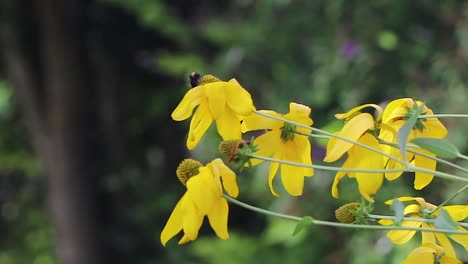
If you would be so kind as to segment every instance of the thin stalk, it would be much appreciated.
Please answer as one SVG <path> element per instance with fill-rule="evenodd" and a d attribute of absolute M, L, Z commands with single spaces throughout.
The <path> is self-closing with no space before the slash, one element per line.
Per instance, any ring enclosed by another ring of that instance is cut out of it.
<path fill-rule="evenodd" d="M 354 172 L 375 173 L 379 173 L 402 172 L 409 171 L 405 168 L 397 169 L 369 169 L 351 168 L 347 168 L 328 166 L 317 165 L 305 164 L 297 162 L 284 160 L 281 160 L 269 157 L 261 156 L 253 154 L 245 154 L 248 156 L 252 158 L 261 159 L 267 161 L 296 166 L 315 169 L 333 171 Z"/>
<path fill-rule="evenodd" d="M 435 114 L 431 115 L 422 115 L 417 118 L 421 118 L 419 119 L 423 118 L 468 118 L 468 114 Z"/>
<path fill-rule="evenodd" d="M 466 173 L 468 173 L 468 169 L 462 167 L 450 162 L 443 159 L 437 158 L 439 157 L 429 155 L 421 152 L 409 149 L 407 149 L 408 152 L 422 156 L 428 158 L 435 160 L 438 162 L 454 168 L 462 171 Z M 390 142 L 389 142 L 379 139 L 379 143 L 391 146 L 397 148 L 398 148 L 398 144 Z M 416 145 L 410 144 L 406 145 L 409 147 L 413 147 L 417 148 L 422 149 L 422 148 Z"/>
<path fill-rule="evenodd" d="M 427 223 L 433 223 L 434 221 L 434 219 L 415 218 L 405 217 L 403 217 L 402 221 L 409 221 Z M 393 220 L 396 218 L 393 216 L 388 216 L 380 215 L 368 214 L 366 215 L 372 219 L 384 219 Z M 458 222 L 457 223 L 459 226 L 468 227 L 468 223 L 464 223 Z"/>
<path fill-rule="evenodd" d="M 312 223 L 316 225 L 337 227 L 344 228 L 358 229 L 379 230 L 404 230 L 425 231 L 437 233 L 456 234 L 468 234 L 468 231 L 456 230 L 441 229 L 423 228 L 418 228 L 403 226 L 390 226 L 368 225 L 361 225 L 340 223 L 313 219 Z M 274 212 L 253 206 L 239 201 L 226 195 L 223 195 L 228 201 L 232 203 L 240 206 L 249 210 L 269 216 L 272 216 L 284 219 L 295 221 L 301 221 L 302 217 L 293 216 L 280 213 Z"/>
<path fill-rule="evenodd" d="M 444 206 L 450 201 L 452 200 L 466 189 L 468 188 L 468 184 L 466 184 L 450 197 L 443 202 L 436 207 L 438 208 L 436 208 L 431 212 L 433 213 L 435 212 Z"/>

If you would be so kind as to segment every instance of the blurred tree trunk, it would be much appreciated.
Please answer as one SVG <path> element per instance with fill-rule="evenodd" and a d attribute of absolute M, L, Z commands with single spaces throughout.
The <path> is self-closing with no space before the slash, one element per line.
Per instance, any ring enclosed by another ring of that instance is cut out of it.
<path fill-rule="evenodd" d="M 103 96 L 97 86 L 96 65 L 92 58 L 91 45 L 87 38 L 89 23 L 88 13 L 90 1 L 72 0 L 65 1 L 60 0 L 29 1 L 25 0 L 0 0 L 2 26 L 2 45 L 5 50 L 6 68 L 10 80 L 16 91 L 16 95 L 31 134 L 35 147 L 48 178 L 48 202 L 51 220 L 55 227 L 58 259 L 61 264 L 86 264 L 109 263 L 103 260 L 99 221 L 99 202 L 97 189 L 98 181 L 104 170 L 106 160 L 99 120 L 99 95 Z"/>

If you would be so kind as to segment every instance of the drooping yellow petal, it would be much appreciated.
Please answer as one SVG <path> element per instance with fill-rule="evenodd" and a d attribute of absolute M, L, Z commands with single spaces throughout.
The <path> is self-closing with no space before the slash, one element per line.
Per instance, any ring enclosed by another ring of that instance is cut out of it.
<path fill-rule="evenodd" d="M 274 119 L 263 116 L 253 113 L 254 114 L 248 116 L 244 118 L 242 123 L 241 126 L 241 131 L 244 133 L 249 131 L 269 129 L 278 129 L 284 126 L 284 122 Z M 283 117 L 282 115 L 273 111 L 269 110 L 260 110 L 260 112 L 273 116 L 279 117 Z"/>
<path fill-rule="evenodd" d="M 434 176 L 435 175 L 423 172 L 416 171 L 415 174 L 414 187 L 417 191 L 427 186 L 432 180 Z M 424 157 L 420 155 L 414 155 L 414 159 L 412 163 L 414 164 L 414 166 L 430 170 L 435 170 L 436 168 L 436 161 L 433 159 Z M 430 156 L 436 157 L 435 156 L 435 155 L 425 150 L 418 150 L 421 152 Z"/>
<path fill-rule="evenodd" d="M 186 199 L 186 195 L 184 195 L 178 202 L 174 208 L 162 232 L 161 231 L 160 239 L 163 246 L 165 246 L 167 242 L 168 241 L 182 230 L 183 224 L 184 215 L 184 211 L 183 207 L 184 199 Z"/>
<path fill-rule="evenodd" d="M 213 160 L 207 167 L 211 170 L 216 177 L 221 177 L 222 181 L 222 184 L 227 193 L 232 197 L 237 197 L 239 193 L 239 189 L 237 184 L 236 175 L 233 171 L 226 166 L 221 159 L 217 158 L 218 159 Z"/>
<path fill-rule="evenodd" d="M 275 177 L 278 170 L 279 164 L 280 163 L 275 162 L 271 162 L 269 167 L 268 184 L 271 191 L 274 196 L 278 197 L 280 196 L 274 189 L 273 185 L 273 181 Z"/>
<path fill-rule="evenodd" d="M 226 199 L 221 197 L 215 201 L 213 208 L 209 211 L 207 215 L 211 226 L 219 238 L 223 239 L 225 240 L 229 238 L 227 225 L 228 219 L 228 215 L 229 207 L 227 202 Z"/>
<path fill-rule="evenodd" d="M 444 248 L 444 251 L 446 255 L 452 257 L 456 257 L 455 251 L 450 241 L 446 235 L 442 233 L 434 233 L 435 236 L 441 247 Z M 430 227 L 434 228 L 433 226 Z"/>
<path fill-rule="evenodd" d="M 209 111 L 213 119 L 216 120 L 223 115 L 226 105 L 226 99 L 225 94 L 226 82 L 213 82 L 211 83 L 207 83 L 202 86 L 204 90 L 205 94 L 207 98 L 208 106 Z"/>
<path fill-rule="evenodd" d="M 351 140 L 356 141 L 369 129 L 374 128 L 374 119 L 370 114 L 366 113 L 362 113 L 354 117 L 346 123 L 341 131 L 335 134 L 341 136 Z M 352 147 L 355 145 L 353 143 L 344 141 L 339 139 L 330 139 L 329 143 L 327 146 L 327 151 L 326 155 L 324 159 L 325 162 L 333 162 L 338 159 Z"/>
<path fill-rule="evenodd" d="M 201 138 L 204 134 L 213 121 L 209 112 L 208 108 L 206 104 L 200 104 L 195 113 L 191 121 L 189 130 L 189 134 L 187 140 L 187 148 L 190 150 L 194 149 L 199 142 Z"/>
<path fill-rule="evenodd" d="M 435 244 L 436 242 L 436 240 L 433 232 L 423 232 L 425 231 L 421 232 L 422 236 L 422 244 L 430 243 L 431 244 Z M 430 228 L 430 226 L 425 223 L 422 223 L 421 226 L 423 228 Z"/>
<path fill-rule="evenodd" d="M 348 153 L 348 158 L 350 161 L 349 167 L 353 168 L 374 169 L 382 169 L 384 165 L 384 160 L 382 156 L 371 150 L 355 145 L 350 150 Z M 379 172 L 371 173 L 358 172 L 348 173 L 351 178 L 356 178 L 361 195 L 368 201 L 373 202 L 373 198 L 371 196 L 375 195 L 380 188 L 383 182 L 383 173 Z M 359 140 L 359 142 L 371 147 L 375 149 L 379 149 L 379 144 L 375 137 L 366 132 Z"/>
<path fill-rule="evenodd" d="M 297 147 L 294 148 L 298 149 L 302 149 L 303 150 L 301 154 L 300 156 L 299 154 L 299 162 L 303 164 L 312 165 L 311 152 L 311 145 L 308 137 L 299 135 L 295 135 L 295 136 L 292 143 Z M 302 175 L 309 177 L 314 175 L 314 169 L 312 168 L 305 168 L 304 166 Z"/>
<path fill-rule="evenodd" d="M 187 194 L 191 201 L 196 205 L 197 211 L 204 215 L 209 211 L 210 211 L 216 199 L 220 199 L 218 198 L 221 197 L 221 193 L 217 186 L 213 176 L 211 172 L 208 168 L 204 167 L 199 167 L 199 174 L 190 178 L 186 183 L 187 189 Z"/>
<path fill-rule="evenodd" d="M 281 178 L 283 185 L 285 189 L 290 195 L 295 196 L 299 196 L 303 194 L 304 180 L 303 170 L 301 167 L 284 164 L 281 164 Z"/>
<path fill-rule="evenodd" d="M 445 209 L 455 222 L 456 221 L 462 221 L 466 218 L 468 217 L 468 205 L 451 205 L 447 206 L 444 206 L 443 209 Z"/>
<path fill-rule="evenodd" d="M 194 203 L 187 195 L 183 202 L 183 206 L 182 206 L 184 210 L 183 213 L 183 230 L 186 237 L 190 240 L 194 240 L 197 238 L 199 230 L 202 224 L 204 215 L 198 211 L 195 204 Z"/>
<path fill-rule="evenodd" d="M 335 175 L 335 177 L 332 186 L 332 195 L 334 198 L 338 198 L 339 196 L 339 194 L 338 185 L 341 180 L 346 174 L 346 172 L 340 171 Z M 344 164 L 343 167 L 344 168 L 345 168 Z"/>
<path fill-rule="evenodd" d="M 387 233 L 387 237 L 395 244 L 404 244 L 410 240 L 414 235 L 417 232 L 414 230 L 392 230 Z M 407 221 L 402 221 L 401 224 L 403 226 L 416 228 L 421 226 L 421 222 Z"/>
<path fill-rule="evenodd" d="M 240 121 L 236 114 L 230 109 L 225 109 L 224 114 L 217 119 L 216 122 L 217 129 L 223 140 L 236 139 L 240 139 L 241 137 L 241 130 L 240 125 L 241 127 Z"/>
<path fill-rule="evenodd" d="M 233 110 L 237 115 L 246 116 L 250 115 L 255 109 L 251 96 L 237 81 L 236 79 L 230 79 L 225 90 L 226 94 L 226 102 L 229 108 Z"/>
<path fill-rule="evenodd" d="M 190 117 L 192 114 L 194 108 L 201 103 L 201 99 L 204 95 L 203 93 L 203 89 L 199 86 L 188 90 L 188 91 L 183 98 L 176 108 L 174 110 L 171 115 L 172 119 L 177 121 L 181 121 L 186 119 Z"/>

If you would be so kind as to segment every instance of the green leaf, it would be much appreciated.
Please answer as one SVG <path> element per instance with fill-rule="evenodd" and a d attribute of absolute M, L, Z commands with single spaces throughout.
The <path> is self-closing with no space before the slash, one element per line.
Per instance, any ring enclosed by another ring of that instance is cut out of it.
<path fill-rule="evenodd" d="M 458 230 L 458 225 L 451 217 L 445 209 L 441 208 L 439 210 L 439 214 L 435 220 L 434 221 L 434 226 L 439 229 Z"/>
<path fill-rule="evenodd" d="M 414 138 L 411 142 L 426 150 L 427 150 L 440 157 L 447 158 L 456 158 L 460 153 L 456 147 L 455 145 L 444 139 L 428 138 Z"/>
<path fill-rule="evenodd" d="M 293 232 L 293 236 L 297 235 L 298 234 L 306 227 L 314 222 L 314 220 L 313 218 L 309 216 L 305 216 L 298 222 Z"/>
<path fill-rule="evenodd" d="M 404 217 L 404 204 L 400 201 L 398 199 L 394 199 L 390 207 L 395 213 L 395 217 L 394 222 L 396 225 L 400 224 Z"/>
<path fill-rule="evenodd" d="M 408 162 L 406 153 L 407 143 L 409 135 L 416 123 L 423 109 L 423 106 L 418 106 L 415 102 L 414 107 L 413 114 L 409 117 L 403 126 L 399 129 L 398 134 L 398 144 L 402 155 L 403 161 Z"/>

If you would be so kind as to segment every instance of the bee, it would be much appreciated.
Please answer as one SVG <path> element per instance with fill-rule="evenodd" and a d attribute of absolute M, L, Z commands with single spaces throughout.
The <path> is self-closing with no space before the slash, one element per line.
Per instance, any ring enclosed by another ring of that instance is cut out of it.
<path fill-rule="evenodd" d="M 189 77 L 189 81 L 191 88 L 193 88 L 199 85 L 200 83 L 201 78 L 201 74 L 197 72 L 192 72 Z"/>

